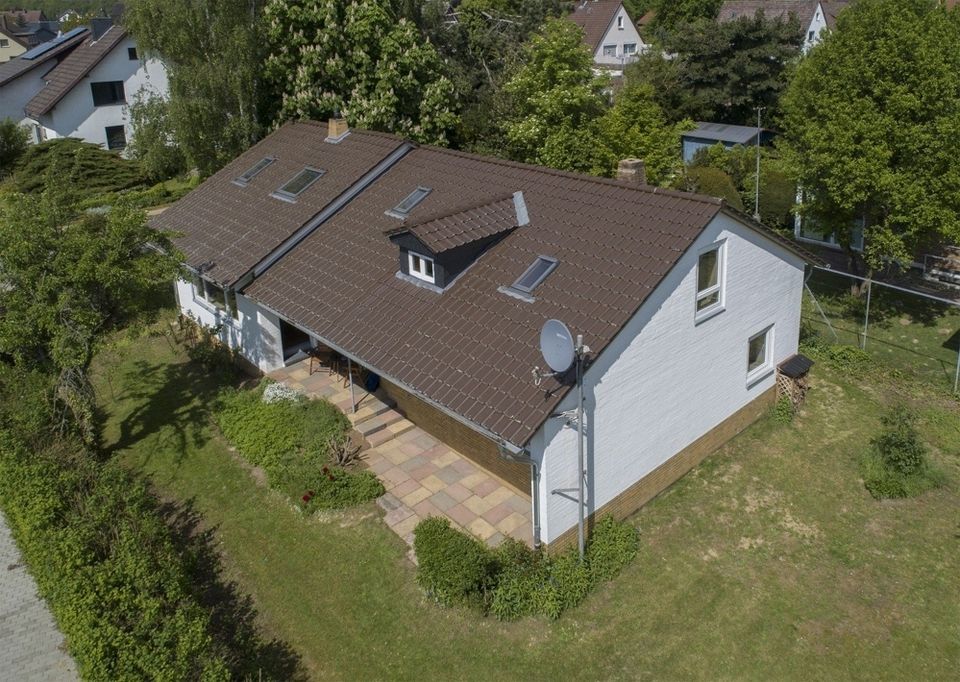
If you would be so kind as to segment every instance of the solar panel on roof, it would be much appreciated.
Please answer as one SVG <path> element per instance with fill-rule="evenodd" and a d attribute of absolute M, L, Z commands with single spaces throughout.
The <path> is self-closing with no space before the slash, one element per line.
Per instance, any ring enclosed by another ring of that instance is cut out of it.
<path fill-rule="evenodd" d="M 57 37 L 52 40 L 35 47 L 23 54 L 21 58 L 27 60 L 33 60 L 40 56 L 57 47 L 67 41 L 86 31 L 86 27 L 77 27 Z"/>

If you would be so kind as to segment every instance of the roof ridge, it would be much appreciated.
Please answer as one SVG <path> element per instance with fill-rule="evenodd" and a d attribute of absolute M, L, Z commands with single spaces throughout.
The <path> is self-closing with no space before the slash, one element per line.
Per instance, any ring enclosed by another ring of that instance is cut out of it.
<path fill-rule="evenodd" d="M 514 193 L 505 193 L 488 199 L 480 200 L 471 203 L 465 206 L 447 210 L 439 210 L 404 228 L 405 229 L 412 230 L 427 224 L 433 222 L 471 211 L 503 201 L 512 200 Z"/>

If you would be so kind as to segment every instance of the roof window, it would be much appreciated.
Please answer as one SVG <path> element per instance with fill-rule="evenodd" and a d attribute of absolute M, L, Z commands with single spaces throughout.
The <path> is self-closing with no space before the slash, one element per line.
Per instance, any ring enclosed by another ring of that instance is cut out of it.
<path fill-rule="evenodd" d="M 407 217 L 411 211 L 431 193 L 432 189 L 427 187 L 419 186 L 397 205 L 392 209 L 385 211 L 387 215 L 403 219 Z"/>
<path fill-rule="evenodd" d="M 245 186 L 257 175 L 275 161 L 275 157 L 267 157 L 262 159 L 244 173 L 233 180 L 234 184 Z"/>
<path fill-rule="evenodd" d="M 317 180 L 325 174 L 324 170 L 306 167 L 271 195 L 275 198 L 292 202 Z"/>
<path fill-rule="evenodd" d="M 511 288 L 522 293 L 529 294 L 557 267 L 558 261 L 554 258 L 546 256 L 538 256 L 537 258 L 519 278 L 514 283 Z"/>

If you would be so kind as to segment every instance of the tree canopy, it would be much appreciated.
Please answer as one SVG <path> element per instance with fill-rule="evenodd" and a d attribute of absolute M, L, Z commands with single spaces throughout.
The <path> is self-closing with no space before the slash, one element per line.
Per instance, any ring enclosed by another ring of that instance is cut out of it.
<path fill-rule="evenodd" d="M 649 83 L 653 88 L 658 102 L 674 121 L 686 118 L 743 125 L 755 123 L 757 106 L 766 108 L 765 116 L 769 122 L 777 115 L 780 97 L 786 86 L 790 70 L 800 54 L 802 32 L 796 18 L 766 20 L 762 11 L 753 16 L 718 24 L 712 21 L 701 21 L 681 25 L 664 37 L 664 49 L 672 55 L 668 57 L 659 51 L 650 51 L 627 69 L 628 78 Z"/>
<path fill-rule="evenodd" d="M 804 189 L 804 212 L 849 247 L 851 223 L 858 218 L 865 219 L 868 263 L 878 268 L 885 258 L 906 260 L 924 243 L 944 240 L 960 244 L 960 13 L 943 9 L 928 0 L 861 0 L 839 16 L 837 28 L 802 61 L 782 101 L 784 137 L 779 142 L 791 173 Z"/>

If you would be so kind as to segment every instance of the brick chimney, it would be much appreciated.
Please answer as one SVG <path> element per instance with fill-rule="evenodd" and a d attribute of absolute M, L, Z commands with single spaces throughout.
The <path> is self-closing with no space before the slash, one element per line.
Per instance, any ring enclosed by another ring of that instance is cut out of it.
<path fill-rule="evenodd" d="M 328 124 L 328 136 L 325 141 L 332 143 L 339 143 L 349 132 L 349 127 L 346 119 L 340 116 L 338 111 L 334 116 L 329 119 Z"/>
<path fill-rule="evenodd" d="M 620 160 L 618 165 L 617 176 L 618 179 L 628 181 L 640 185 L 646 185 L 646 179 L 645 164 L 642 159 L 629 158 Z"/>

